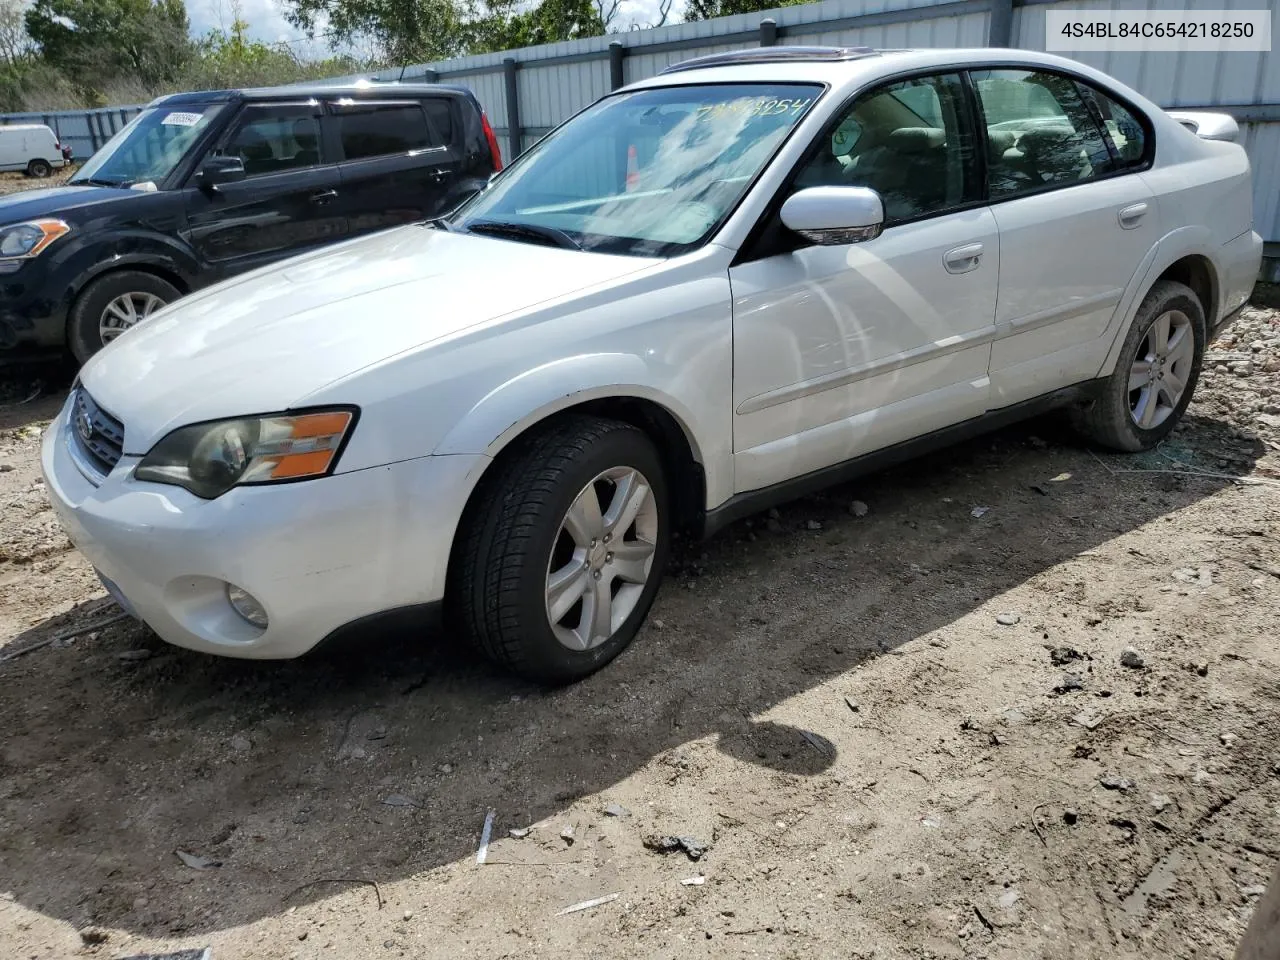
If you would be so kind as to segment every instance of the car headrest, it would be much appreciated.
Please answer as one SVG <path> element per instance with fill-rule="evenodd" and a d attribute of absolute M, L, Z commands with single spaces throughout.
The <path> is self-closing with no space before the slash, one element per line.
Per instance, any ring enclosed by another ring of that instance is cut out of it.
<path fill-rule="evenodd" d="M 1023 132 L 1018 145 L 1025 154 L 1034 156 L 1059 145 L 1075 136 L 1075 131 L 1068 125 L 1055 124 L 1034 127 Z"/>
<path fill-rule="evenodd" d="M 292 132 L 295 142 L 301 147 L 307 148 L 314 147 L 317 139 L 317 133 L 314 121 L 300 118 L 293 125 Z"/>
<path fill-rule="evenodd" d="M 941 148 L 945 143 L 945 132 L 941 129 L 926 127 L 904 127 L 893 131 L 888 138 L 888 145 L 893 151 L 903 154 L 919 153 L 934 149 Z"/>
<path fill-rule="evenodd" d="M 1006 152 L 1014 147 L 1017 136 L 1011 131 L 1002 130 L 998 131 L 988 131 L 988 154 L 991 159 L 998 160 L 1003 157 Z"/>

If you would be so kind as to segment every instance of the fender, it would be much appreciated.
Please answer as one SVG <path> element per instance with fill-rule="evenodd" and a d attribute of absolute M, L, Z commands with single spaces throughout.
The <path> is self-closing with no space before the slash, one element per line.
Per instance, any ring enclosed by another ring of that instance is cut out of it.
<path fill-rule="evenodd" d="M 492 390 L 463 415 L 432 451 L 432 455 L 477 454 L 495 458 L 509 443 L 533 425 L 558 412 L 589 401 L 613 398 L 633 398 L 653 402 L 667 411 L 677 422 L 689 443 L 694 459 L 704 467 L 709 501 L 721 489 L 731 489 L 731 454 L 718 462 L 707 462 L 694 413 L 677 399 L 651 386 L 648 368 L 643 359 L 633 354 L 612 353 L 579 355 L 555 360 L 516 376 Z"/>
<path fill-rule="evenodd" d="M 1221 296 L 1221 285 L 1218 279 L 1222 274 L 1222 268 L 1211 232 L 1206 226 L 1183 226 L 1170 232 L 1156 242 L 1136 270 L 1115 312 L 1110 326 L 1102 337 L 1111 337 L 1111 346 L 1096 376 L 1105 378 L 1113 372 L 1124 341 L 1143 298 L 1159 276 L 1174 263 L 1186 256 L 1195 255 L 1207 257 L 1211 265 L 1214 289 L 1218 300 Z M 1217 303 L 1214 309 L 1220 311 L 1221 304 Z"/>
<path fill-rule="evenodd" d="M 194 287 L 200 266 L 190 251 L 175 238 L 140 230 L 130 230 L 116 234 L 85 237 L 75 249 L 68 251 L 57 271 L 67 278 L 65 302 L 69 305 L 89 283 L 104 273 L 132 267 L 155 267 L 179 278 L 188 291 Z"/>

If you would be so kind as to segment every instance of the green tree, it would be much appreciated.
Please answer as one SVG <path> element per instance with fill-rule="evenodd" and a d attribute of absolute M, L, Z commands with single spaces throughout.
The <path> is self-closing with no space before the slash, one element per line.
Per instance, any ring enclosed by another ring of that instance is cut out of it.
<path fill-rule="evenodd" d="M 149 87 L 174 79 L 190 61 L 193 51 L 188 35 L 188 20 L 183 0 L 37 0 L 25 14 L 25 27 L 47 65 L 66 72 L 79 87 L 88 90 L 99 89 L 103 78 L 122 74 L 132 77 Z"/>
<path fill-rule="evenodd" d="M 233 3 L 233 22 L 229 31 L 212 30 L 195 44 L 197 56 L 181 79 L 187 86 L 209 88 L 227 88 L 245 86 L 269 86 L 358 72 L 363 65 L 352 59 L 341 57 L 306 62 L 295 56 L 285 44 L 268 44 L 251 39 L 248 34 L 249 24 L 244 20 L 238 3 Z"/>
<path fill-rule="evenodd" d="M 521 11 L 519 0 L 506 0 L 500 3 L 489 5 L 482 14 L 473 16 L 465 27 L 467 53 L 491 52 L 602 35 L 606 32 L 601 6 L 594 0 L 543 0 L 534 7 Z"/>
<path fill-rule="evenodd" d="M 32 43 L 26 32 L 24 20 L 24 7 L 23 0 L 0 0 L 0 70 L 8 73 L 33 59 Z"/>
<path fill-rule="evenodd" d="M 323 28 L 331 46 L 336 47 L 357 42 L 363 38 L 372 38 L 389 61 L 402 63 L 449 58 L 465 52 L 465 11 L 456 0 L 292 0 L 286 16 L 295 25 L 314 37 L 318 28 Z"/>
<path fill-rule="evenodd" d="M 767 11 L 785 6 L 799 5 L 811 0 L 689 0 L 683 14 L 686 21 L 705 20 L 716 17 L 747 13 Z"/>
<path fill-rule="evenodd" d="M 314 38 L 321 29 L 332 46 L 348 45 L 367 37 L 373 39 L 388 62 L 404 64 L 449 58 L 465 54 L 496 51 L 605 34 L 607 23 L 617 15 L 617 5 L 607 0 L 540 0 L 531 7 L 526 0 L 289 0 L 287 18 Z"/>

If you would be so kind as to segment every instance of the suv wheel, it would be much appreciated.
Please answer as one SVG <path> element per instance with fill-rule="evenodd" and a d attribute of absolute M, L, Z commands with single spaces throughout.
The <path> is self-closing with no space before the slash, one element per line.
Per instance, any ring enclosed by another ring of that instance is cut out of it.
<path fill-rule="evenodd" d="M 1076 427 L 1088 438 L 1118 451 L 1133 452 L 1152 448 L 1171 433 L 1189 403 L 1198 380 L 1206 339 L 1206 325 L 1203 308 L 1196 294 L 1188 286 L 1172 281 L 1160 281 L 1153 287 L 1140 306 L 1111 376 L 1106 380 L 1099 398 L 1075 415 Z"/>
<path fill-rule="evenodd" d="M 28 175 L 37 178 L 46 178 L 50 176 L 52 172 L 52 168 L 49 162 L 43 159 L 34 159 L 29 162 L 27 169 Z"/>
<path fill-rule="evenodd" d="M 484 481 L 465 517 L 454 559 L 449 600 L 452 617 L 490 659 L 530 679 L 565 684 L 589 675 L 617 656 L 634 638 L 656 595 L 665 568 L 670 528 L 670 502 L 660 456 L 646 434 L 628 423 L 570 414 L 520 444 Z"/>
<path fill-rule="evenodd" d="M 109 342 L 162 307 L 180 297 L 180 292 L 166 281 L 149 273 L 138 271 L 119 271 L 102 277 L 90 283 L 73 303 L 68 323 L 68 342 L 75 357 L 82 364 Z"/>

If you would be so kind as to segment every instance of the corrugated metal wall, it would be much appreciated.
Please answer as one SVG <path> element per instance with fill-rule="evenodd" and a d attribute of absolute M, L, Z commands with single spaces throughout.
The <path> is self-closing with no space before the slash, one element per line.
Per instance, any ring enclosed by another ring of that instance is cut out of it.
<path fill-rule="evenodd" d="M 473 90 L 491 118 L 507 158 L 527 148 L 550 129 L 618 85 L 652 76 L 672 63 L 710 53 L 767 43 L 857 45 L 885 48 L 1011 46 L 1040 50 L 1046 47 L 1045 16 L 1050 9 L 1093 10 L 1203 9 L 1203 4 L 1189 0 L 826 0 L 813 4 L 413 66 L 379 73 L 377 80 L 424 79 L 463 85 Z M 1280 57 L 1269 53 L 1079 53 L 1078 59 L 1106 71 L 1166 107 L 1220 107 L 1242 122 L 1243 141 L 1255 168 L 1255 225 L 1268 241 L 1280 243 Z M 98 111 L 0 116 L 0 122 L 48 122 L 81 158 L 98 147 L 138 107 Z M 1277 0 L 1213 0 L 1214 8 L 1274 9 Z"/>
<path fill-rule="evenodd" d="M 80 161 L 87 159 L 141 110 L 141 106 L 129 106 L 86 111 L 62 111 L 43 113 L 0 114 L 0 125 L 32 123 L 43 124 L 53 129 L 61 144 L 72 146 L 74 158 Z"/>

